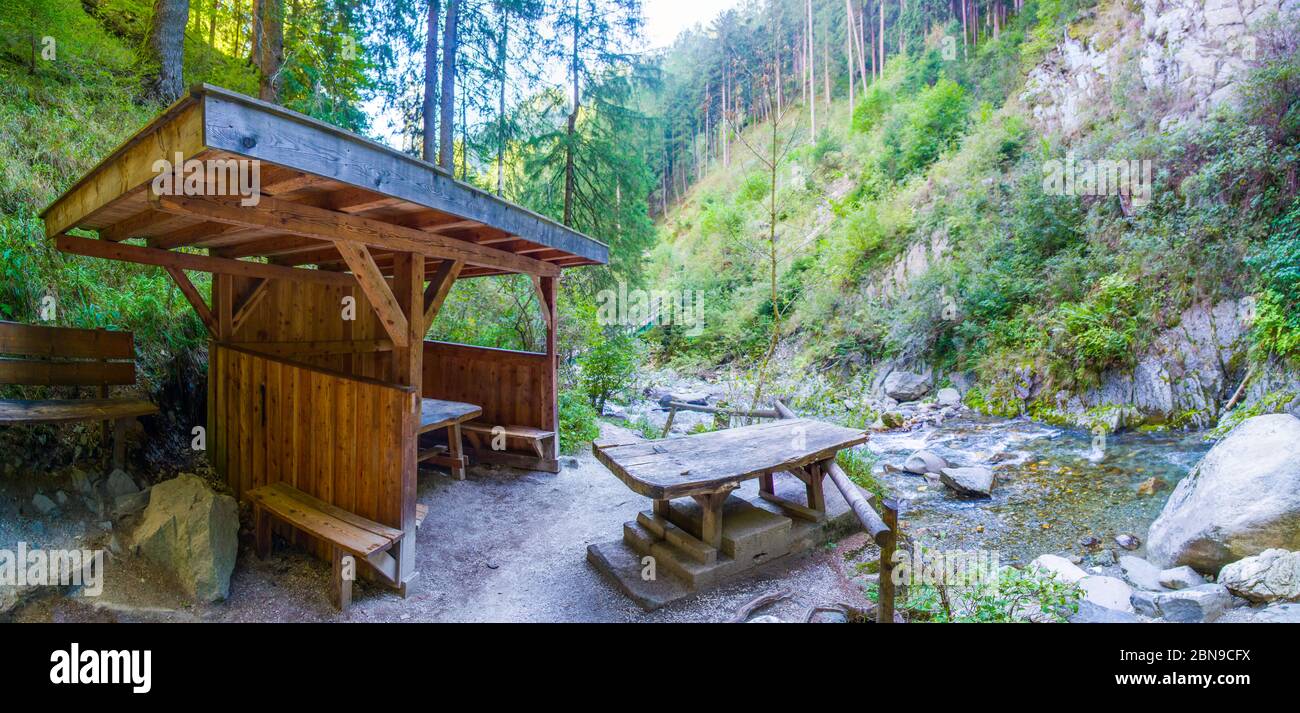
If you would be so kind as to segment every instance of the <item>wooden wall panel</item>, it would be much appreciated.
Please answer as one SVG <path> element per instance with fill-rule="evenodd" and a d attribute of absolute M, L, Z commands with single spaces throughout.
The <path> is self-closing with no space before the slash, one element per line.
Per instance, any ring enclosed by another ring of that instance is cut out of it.
<path fill-rule="evenodd" d="M 282 481 L 321 499 L 385 525 L 400 527 L 402 482 L 395 455 L 402 448 L 401 414 L 414 395 L 408 390 L 214 344 L 210 366 L 209 383 L 222 397 L 214 400 L 210 445 L 212 460 L 239 498 L 246 490 Z"/>
<path fill-rule="evenodd" d="M 554 364 L 546 355 L 425 341 L 422 395 L 426 397 L 466 402 L 482 406 L 484 413 L 479 420 L 491 424 L 528 426 L 550 430 L 555 429 L 551 400 L 547 396 L 546 384 Z"/>

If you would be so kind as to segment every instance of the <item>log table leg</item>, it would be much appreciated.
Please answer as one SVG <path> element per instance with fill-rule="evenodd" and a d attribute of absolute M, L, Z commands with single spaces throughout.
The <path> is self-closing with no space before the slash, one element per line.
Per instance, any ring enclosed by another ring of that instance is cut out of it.
<path fill-rule="evenodd" d="M 459 463 L 450 467 L 451 474 L 455 480 L 466 480 L 466 474 L 465 462 L 463 454 L 462 437 L 461 428 L 459 423 L 454 423 L 448 427 L 448 449 L 450 458 Z"/>
<path fill-rule="evenodd" d="M 112 467 L 116 469 L 123 469 L 125 461 L 126 435 L 129 423 L 128 419 L 118 419 L 114 421 L 113 436 Z"/>
<path fill-rule="evenodd" d="M 819 462 L 811 465 L 807 470 L 809 477 L 806 481 L 806 488 L 807 504 L 810 509 L 824 514 L 826 510 L 824 491 L 824 480 L 826 473 L 823 462 Z"/>
<path fill-rule="evenodd" d="M 705 544 L 720 550 L 722 542 L 723 511 L 723 505 L 732 490 L 736 488 L 737 484 L 731 484 L 723 489 L 713 493 L 692 496 L 701 507 L 702 511 L 701 528 L 701 539 Z"/>

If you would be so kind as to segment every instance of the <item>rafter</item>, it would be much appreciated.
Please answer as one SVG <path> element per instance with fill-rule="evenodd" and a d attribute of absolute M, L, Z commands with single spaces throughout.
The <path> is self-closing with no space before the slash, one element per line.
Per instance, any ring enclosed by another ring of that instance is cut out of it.
<path fill-rule="evenodd" d="M 389 285 L 383 276 L 366 246 L 348 242 L 338 242 L 337 247 L 375 311 L 396 348 L 405 348 L 409 343 L 407 332 L 409 326 L 407 318 Z"/>

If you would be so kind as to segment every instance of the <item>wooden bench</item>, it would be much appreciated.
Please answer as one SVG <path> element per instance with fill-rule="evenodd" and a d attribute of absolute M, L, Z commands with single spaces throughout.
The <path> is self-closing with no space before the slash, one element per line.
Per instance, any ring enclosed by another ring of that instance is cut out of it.
<path fill-rule="evenodd" d="M 110 398 L 109 386 L 135 384 L 133 333 L 102 330 L 47 327 L 0 321 L 0 385 L 98 387 L 97 399 L 0 400 L 0 425 L 46 424 L 85 421 L 103 421 L 106 435 L 108 422 L 114 423 L 112 458 L 113 467 L 120 468 L 124 466 L 126 429 L 132 419 L 158 413 L 158 408 L 147 400 Z"/>
<path fill-rule="evenodd" d="M 463 454 L 461 429 L 465 421 L 479 417 L 482 413 L 482 408 L 476 405 L 458 402 L 424 398 L 421 404 L 421 415 L 418 434 L 421 435 L 442 429 L 446 429 L 447 446 L 438 445 L 419 449 L 418 463 L 430 462 L 448 468 L 453 478 L 457 480 L 465 480 L 467 460 Z"/>
<path fill-rule="evenodd" d="M 507 445 L 511 440 L 524 441 L 536 454 L 539 459 L 548 458 L 547 442 L 556 437 L 555 432 L 526 426 L 510 425 L 498 425 L 479 422 L 470 422 L 462 425 L 462 429 L 477 452 L 484 450 L 480 437 L 487 439 L 491 450 L 498 451 L 503 449 L 494 447 L 492 443 L 494 438 L 505 436 Z"/>
<path fill-rule="evenodd" d="M 387 551 L 403 537 L 402 530 L 382 525 L 323 501 L 282 482 L 278 482 L 248 491 L 246 497 L 253 504 L 257 555 L 263 559 L 270 554 L 272 517 L 330 544 L 332 570 L 331 601 L 341 611 L 351 603 L 352 584 L 357 572 L 358 561 L 347 562 L 349 557 L 357 558 L 371 565 L 390 582 L 396 582 L 396 561 Z"/>

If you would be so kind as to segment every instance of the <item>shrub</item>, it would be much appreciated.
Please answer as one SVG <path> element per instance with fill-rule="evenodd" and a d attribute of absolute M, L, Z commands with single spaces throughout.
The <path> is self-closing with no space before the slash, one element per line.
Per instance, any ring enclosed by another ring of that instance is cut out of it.
<path fill-rule="evenodd" d="M 1251 255 L 1246 262 L 1257 272 L 1262 292 L 1257 298 L 1253 338 L 1254 357 L 1262 361 L 1273 355 L 1289 358 L 1300 357 L 1300 200 L 1288 212 L 1274 222 L 1274 231 L 1265 245 Z"/>
<path fill-rule="evenodd" d="M 635 337 L 621 330 L 597 340 L 590 349 L 578 358 L 581 388 L 588 398 L 590 404 L 600 413 L 609 398 L 620 394 L 632 386 L 641 363 L 641 344 Z"/>
<path fill-rule="evenodd" d="M 597 422 L 597 413 L 580 392 L 569 390 L 560 392 L 558 400 L 559 422 L 559 441 L 561 453 L 571 454 L 579 452 L 585 444 L 590 442 L 599 436 L 599 428 Z"/>
<path fill-rule="evenodd" d="M 1125 276 L 1114 274 L 1103 277 L 1092 294 L 1083 303 L 1067 303 L 1060 306 L 1052 318 L 1060 339 L 1055 346 L 1058 355 L 1068 365 L 1073 382 L 1086 382 L 1109 367 L 1128 363 L 1132 358 L 1137 337 L 1139 308 L 1138 287 Z"/>

